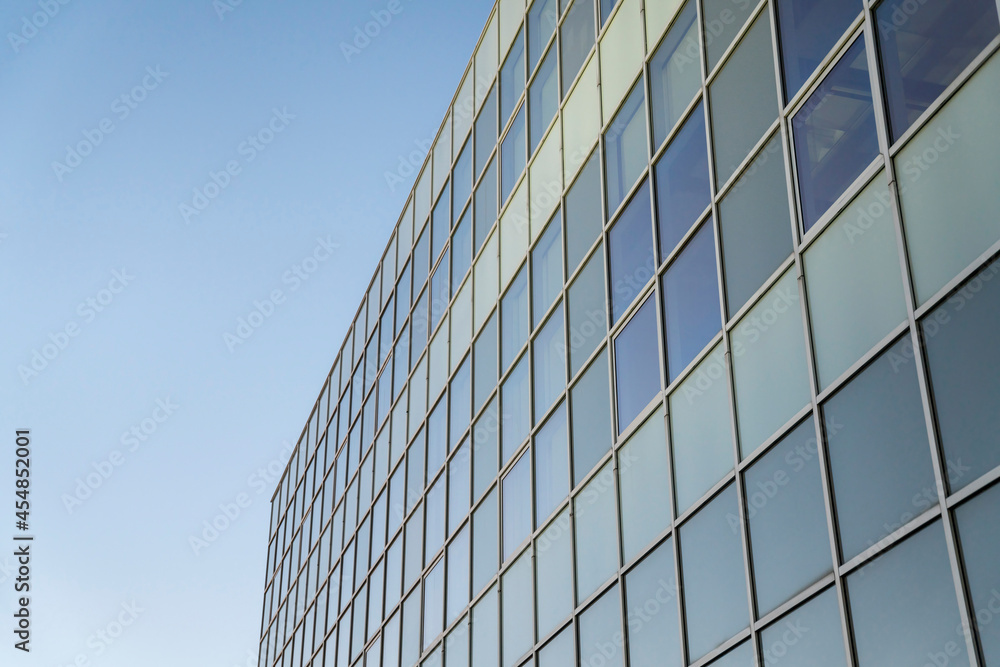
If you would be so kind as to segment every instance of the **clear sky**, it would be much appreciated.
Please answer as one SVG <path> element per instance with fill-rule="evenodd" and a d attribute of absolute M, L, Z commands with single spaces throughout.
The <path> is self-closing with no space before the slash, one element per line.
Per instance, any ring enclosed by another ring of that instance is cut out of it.
<path fill-rule="evenodd" d="M 275 0 L 5 0 L 0 9 L 0 396 L 0 632 L 2 665 L 241 666 L 257 654 L 270 501 L 276 480 L 258 473 L 284 464 L 283 442 L 295 443 L 371 276 L 414 178 L 392 189 L 384 175 L 436 132 L 493 5 L 487 0 L 398 0 L 400 9 L 366 47 L 346 56 L 341 45 L 392 2 L 279 2 Z M 15 429 L 31 429 L 31 654 L 13 650 L 13 570 Z M 197 555 L 190 539 L 239 498 L 247 506 Z M 256 307 L 270 314 L 240 345 L 226 339 Z"/>

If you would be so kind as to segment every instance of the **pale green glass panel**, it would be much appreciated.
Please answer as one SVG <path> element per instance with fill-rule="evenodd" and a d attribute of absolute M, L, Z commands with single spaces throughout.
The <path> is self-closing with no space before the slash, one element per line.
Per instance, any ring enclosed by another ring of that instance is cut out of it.
<path fill-rule="evenodd" d="M 562 191 L 562 135 L 558 119 L 555 126 L 538 149 L 529 170 L 530 192 L 529 214 L 530 218 L 530 242 L 534 242 L 551 218 L 552 213 L 558 205 Z"/>
<path fill-rule="evenodd" d="M 903 220 L 918 305 L 930 298 L 958 273 L 1000 239 L 1000 189 L 997 185 L 997 175 L 1000 171 L 1000 134 L 996 128 L 996 120 L 1000 115 L 1000 59 L 995 54 L 906 146 L 896 157 Z"/>
<path fill-rule="evenodd" d="M 563 158 L 566 181 L 570 182 L 578 170 L 585 162 L 590 154 L 590 150 L 601 131 L 601 118 L 599 98 L 597 58 L 592 58 L 566 101 L 562 114 L 564 151 Z"/>
<path fill-rule="evenodd" d="M 529 228 L 528 221 L 528 195 L 527 180 L 522 180 L 519 186 L 511 198 L 510 203 L 502 215 L 500 222 L 500 288 L 502 292 L 521 265 L 527 253 Z"/>
<path fill-rule="evenodd" d="M 470 345 L 472 332 L 471 328 L 472 310 L 472 279 L 465 282 L 454 302 L 450 309 L 451 323 L 451 366 L 456 367 Z"/>
<path fill-rule="evenodd" d="M 639 0 L 625 0 L 607 27 L 600 44 L 601 66 L 601 84 L 603 112 L 606 118 L 612 116 L 621 101 L 628 92 L 636 76 L 640 71 L 644 54 L 643 43 L 643 27 Z"/>
<path fill-rule="evenodd" d="M 810 394 L 799 292 L 795 273 L 790 269 L 761 299 L 738 324 L 731 334 L 731 345 L 741 453 L 746 457 L 809 402 Z"/>
<path fill-rule="evenodd" d="M 477 260 L 474 269 L 474 323 L 476 332 L 484 323 L 496 304 L 498 293 L 498 273 L 497 234 L 493 233 L 486 242 L 484 249 Z"/>
<path fill-rule="evenodd" d="M 430 345 L 428 364 L 428 386 L 429 396 L 432 401 L 436 399 L 444 386 L 450 371 L 448 342 L 449 334 L 449 315 L 446 314 Z"/>
<path fill-rule="evenodd" d="M 618 569 L 618 548 L 614 474 L 609 462 L 588 484 L 574 502 L 576 532 L 577 597 L 581 600 L 586 599 Z"/>
<path fill-rule="evenodd" d="M 809 248 L 804 256 L 806 278 L 819 384 L 821 389 L 827 387 L 907 317 L 896 235 L 891 208 L 891 199 L 884 174 L 880 173 L 832 223 Z"/>
<path fill-rule="evenodd" d="M 720 344 L 683 382 L 669 398 L 669 410 L 671 426 L 671 446 L 674 464 L 677 513 L 682 513 L 734 468 L 734 456 L 729 396 L 729 385 L 723 348 Z"/>
<path fill-rule="evenodd" d="M 647 52 L 655 48 L 660 37 L 677 10 L 681 3 L 681 0 L 658 0 L 660 1 L 647 3 L 645 7 L 646 36 L 647 40 Z"/>
<path fill-rule="evenodd" d="M 492 81 L 498 69 L 498 24 L 497 15 L 494 11 L 487 26 L 475 55 L 475 74 L 477 81 Z M 475 94 L 477 111 L 482 104 L 489 91 L 485 86 L 476 86 Z"/>
<path fill-rule="evenodd" d="M 625 562 L 632 560 L 644 547 L 669 526 L 670 518 L 669 466 L 668 462 L 663 408 L 656 410 L 619 451 L 618 465 L 620 484 L 620 497 L 622 521 L 622 542 Z"/>

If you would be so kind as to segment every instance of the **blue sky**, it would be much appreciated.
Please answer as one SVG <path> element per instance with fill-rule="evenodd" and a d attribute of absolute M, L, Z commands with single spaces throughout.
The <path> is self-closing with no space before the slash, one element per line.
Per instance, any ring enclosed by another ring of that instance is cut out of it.
<path fill-rule="evenodd" d="M 0 11 L 0 362 L 0 508 L 0 542 L 10 545 L 14 529 L 14 430 L 31 429 L 32 650 L 28 657 L 12 649 L 12 557 L 0 555 L 0 597 L 3 664 L 123 666 L 244 665 L 258 644 L 270 493 L 275 482 L 266 471 L 283 463 L 310 410 L 413 182 L 390 189 L 384 175 L 436 132 L 491 9 L 491 2 L 400 0 L 401 10 L 365 48 L 345 56 L 341 44 L 391 2 L 237 1 L 7 0 Z M 195 554 L 188 540 L 240 499 L 245 505 L 216 540 Z M 256 307 L 271 314 L 239 345 L 225 339 Z"/>

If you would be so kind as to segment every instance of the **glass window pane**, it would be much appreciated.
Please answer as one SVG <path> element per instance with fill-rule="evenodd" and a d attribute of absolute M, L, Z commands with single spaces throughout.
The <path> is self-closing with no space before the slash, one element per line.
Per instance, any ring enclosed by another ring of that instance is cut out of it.
<path fill-rule="evenodd" d="M 694 0 L 689 0 L 676 18 L 668 33 L 657 49 L 650 64 L 651 98 L 654 145 L 659 147 L 700 89 L 701 85 L 700 50 L 698 42 L 696 6 Z"/>
<path fill-rule="evenodd" d="M 566 347 L 564 333 L 564 321 L 561 305 L 554 312 L 533 342 L 534 384 L 534 412 L 536 420 L 541 418 L 566 387 Z"/>
<path fill-rule="evenodd" d="M 847 667 L 847 663 L 836 590 L 831 588 L 763 630 L 761 638 L 764 663 L 769 666 L 784 662 L 791 665 L 808 665 L 812 667 Z"/>
<path fill-rule="evenodd" d="M 905 356 L 910 348 L 910 338 L 903 338 L 824 404 L 823 409 L 843 559 L 847 561 L 937 503 L 937 497 L 915 367 Z"/>
<path fill-rule="evenodd" d="M 415 665 L 421 651 L 420 641 L 421 637 L 420 627 L 421 617 L 421 600 L 420 589 L 418 586 L 403 603 L 402 610 L 401 655 L 401 664 Z"/>
<path fill-rule="evenodd" d="M 575 654 L 575 645 L 573 627 L 571 626 L 563 630 L 539 652 L 538 667 L 573 667 L 577 665 Z"/>
<path fill-rule="evenodd" d="M 679 590 L 676 578 L 672 539 L 668 538 L 627 575 L 625 581 L 629 623 L 628 630 L 630 665 L 656 665 L 660 667 L 682 667 L 677 596 Z"/>
<path fill-rule="evenodd" d="M 874 111 L 863 35 L 851 46 L 792 120 L 803 228 L 808 231 L 873 160 L 879 152 Z"/>
<path fill-rule="evenodd" d="M 710 89 L 712 101 L 711 110 L 716 176 L 718 185 L 725 183 L 778 115 L 778 106 L 768 9 L 765 9 L 750 28 L 732 56 L 712 83 Z M 716 16 L 719 12 L 718 5 L 732 6 L 731 0 L 710 0 L 710 4 L 716 5 L 715 14 L 706 9 L 706 16 Z M 713 48 L 709 46 L 710 62 L 714 64 L 711 55 Z M 747 8 L 754 3 L 746 2 Z"/>
<path fill-rule="evenodd" d="M 628 92 L 636 72 L 643 70 L 643 57 L 645 55 L 642 13 L 639 0 L 625 0 L 622 8 L 608 25 L 600 40 L 600 66 L 602 106 L 606 116 L 610 116 Z M 576 71 L 570 72 L 564 70 L 564 74 L 568 74 L 571 79 L 576 76 Z M 604 0 L 603 4 L 613 4 L 613 0 Z M 568 85 L 564 81 L 564 89 Z"/>
<path fill-rule="evenodd" d="M 462 437 L 470 423 L 471 417 L 470 399 L 471 387 L 471 361 L 467 357 L 463 364 L 452 379 L 450 393 L 451 399 L 449 452 L 457 443 L 458 439 Z"/>
<path fill-rule="evenodd" d="M 846 578 L 859 667 L 881 666 L 890 664 L 921 665 L 930 662 L 956 667 L 969 664 L 964 637 L 955 631 L 961 623 L 944 535 L 940 521 L 936 521 Z"/>
<path fill-rule="evenodd" d="M 450 623 L 468 604 L 470 597 L 469 581 L 470 581 L 469 525 L 467 523 L 448 546 L 447 597 L 447 622 Z"/>
<path fill-rule="evenodd" d="M 596 41 L 594 5 L 590 0 L 576 0 L 568 9 L 560 33 L 561 57 L 561 66 L 563 82 L 563 94 L 568 90 Z"/>
<path fill-rule="evenodd" d="M 670 503 L 669 472 L 663 411 L 661 407 L 634 433 L 618 453 L 623 554 L 625 563 L 629 562 L 646 546 L 670 525 Z"/>
<path fill-rule="evenodd" d="M 886 0 L 875 9 L 875 23 L 878 29 L 878 50 L 884 79 L 892 138 L 898 139 L 990 42 L 1000 31 L 996 4 L 988 0 L 926 0 L 916 3 L 899 0 Z"/>
<path fill-rule="evenodd" d="M 690 659 L 694 662 L 749 625 L 743 553 L 738 527 L 730 518 L 738 515 L 736 487 L 732 484 L 680 528 L 680 542 L 683 578 L 684 606 Z"/>
<path fill-rule="evenodd" d="M 684 512 L 734 468 L 734 458 L 728 384 L 724 351 L 720 344 L 677 389 L 669 398 L 669 411 L 671 423 L 671 443 L 675 472 L 675 488 L 678 515 Z"/>
<path fill-rule="evenodd" d="M 505 125 L 511 114 L 525 87 L 525 56 L 523 32 L 519 30 L 516 38 L 507 55 L 500 74 L 500 93 L 501 123 Z"/>
<path fill-rule="evenodd" d="M 473 596 L 481 590 L 497 571 L 498 567 L 498 534 L 497 511 L 497 492 L 495 487 L 473 514 Z"/>
<path fill-rule="evenodd" d="M 565 402 L 552 415 L 547 423 L 536 434 L 534 440 L 535 473 L 534 477 L 535 491 L 535 513 L 538 524 L 542 524 L 567 495 L 569 490 L 568 481 L 568 434 Z"/>
<path fill-rule="evenodd" d="M 469 440 L 467 438 L 450 462 L 448 472 L 449 478 L 448 533 L 452 534 L 468 513 L 470 506 L 471 478 L 471 457 Z"/>
<path fill-rule="evenodd" d="M 537 590 L 537 630 L 539 638 L 547 635 L 572 612 L 574 603 L 573 590 L 572 557 L 572 534 L 570 528 L 570 513 L 568 507 L 538 537 L 536 544 Z"/>
<path fill-rule="evenodd" d="M 1000 58 L 992 57 L 965 85 L 913 138 L 896 157 L 896 173 L 901 174 L 899 192 L 917 303 L 922 304 L 1000 239 L 1000 195 L 995 176 L 1000 170 L 1000 136 L 992 120 L 1000 116 Z M 942 224 L 943 220 L 961 220 L 961 224 Z"/>
<path fill-rule="evenodd" d="M 833 570 L 819 463 L 816 451 L 815 424 L 811 418 L 803 422 L 751 466 L 745 474 L 745 486 L 758 617 L 762 617 Z"/>
<path fill-rule="evenodd" d="M 502 460 L 505 464 L 515 452 L 527 436 L 530 429 L 530 402 L 529 393 L 530 387 L 528 355 L 524 355 L 504 382 L 501 392 L 502 426 Z"/>
<path fill-rule="evenodd" d="M 504 478 L 502 483 L 503 501 L 503 560 L 506 561 L 531 533 L 531 509 L 530 496 L 531 492 L 530 473 L 530 456 L 525 452 Z"/>
<path fill-rule="evenodd" d="M 501 302 L 501 349 L 502 369 L 507 369 L 514 360 L 527 340 L 531 328 L 530 324 L 528 290 L 527 268 L 522 267 Z"/>
<path fill-rule="evenodd" d="M 617 321 L 655 273 L 656 263 L 652 235 L 652 223 L 650 209 L 649 186 L 647 181 L 638 191 L 609 232 L 610 276 L 613 320 Z"/>
<path fill-rule="evenodd" d="M 550 38 L 555 31 L 559 17 L 558 0 L 535 0 L 528 11 L 528 47 L 529 69 L 533 71 L 540 58 L 542 53 Z"/>
<path fill-rule="evenodd" d="M 668 268 L 663 279 L 664 321 L 668 375 L 669 381 L 673 381 L 692 361 L 721 329 L 721 311 L 719 303 L 718 275 L 713 224 L 710 218 L 697 232 Z"/>
<path fill-rule="evenodd" d="M 471 663 L 477 667 L 497 667 L 499 660 L 498 624 L 499 620 L 497 587 L 495 586 L 473 607 L 471 624 L 472 630 L 472 659 Z"/>
<path fill-rule="evenodd" d="M 584 600 L 618 570 L 617 512 L 615 498 L 615 482 L 612 464 L 608 463 L 587 485 L 574 501 L 577 589 L 577 599 Z"/>
<path fill-rule="evenodd" d="M 537 326 L 559 294 L 563 284 L 561 216 L 558 211 L 548 225 L 546 230 L 532 252 L 532 295 L 533 325 Z"/>
<path fill-rule="evenodd" d="M 1000 328 L 1000 281 L 995 277 L 1000 271 L 1000 262 L 995 261 L 982 270 L 949 299 L 922 320 L 921 327 L 927 350 L 927 357 L 935 408 L 947 467 L 950 488 L 954 491 L 960 489 L 1000 464 L 1000 348 L 996 343 L 997 332 Z"/>
<path fill-rule="evenodd" d="M 470 625 L 468 616 L 458 623 L 448 636 L 444 643 L 445 655 L 445 660 L 448 667 L 469 667 L 470 654 L 469 641 Z"/>
<path fill-rule="evenodd" d="M 477 421 L 473 430 L 473 461 L 474 467 L 473 496 L 474 500 L 478 499 L 495 478 L 498 471 L 498 447 L 499 413 L 497 406 L 497 401 L 495 397 L 490 405 L 486 408 Z"/>
<path fill-rule="evenodd" d="M 602 341 L 607 331 L 604 259 L 600 247 L 590 258 L 568 289 L 569 343 L 570 375 L 575 375 Z"/>
<path fill-rule="evenodd" d="M 986 665 L 994 667 L 1000 663 L 1000 625 L 996 622 L 1000 613 L 1000 570 L 995 566 L 1000 560 L 1000 533 L 996 530 L 1000 522 L 1000 484 L 995 486 L 959 507 L 956 513 L 964 561 L 969 581 L 970 594 Z"/>
<path fill-rule="evenodd" d="M 728 311 L 728 317 L 734 316 L 792 252 L 792 240 L 787 187 L 780 134 L 776 135 L 760 152 L 721 201 L 719 209 Z"/>
<path fill-rule="evenodd" d="M 710 667 L 755 667 L 753 648 L 749 641 L 745 641 L 737 647 L 728 652 L 724 655 L 710 663 Z"/>
<path fill-rule="evenodd" d="M 452 242 L 452 285 L 459 286 L 471 266 L 472 258 L 472 212 L 469 208 L 456 227 Z"/>
<path fill-rule="evenodd" d="M 579 621 L 580 643 L 580 664 L 585 665 L 601 664 L 607 667 L 624 667 L 624 637 L 621 620 L 621 606 L 617 585 L 614 585 L 581 615 Z"/>
<path fill-rule="evenodd" d="M 419 293 L 423 288 L 423 286 L 428 276 L 429 266 L 429 240 L 430 232 L 429 228 L 425 228 L 418 239 L 414 249 L 413 262 L 413 276 L 414 292 Z"/>
<path fill-rule="evenodd" d="M 776 9 L 779 41 L 784 77 L 784 88 L 786 101 L 795 95 L 862 10 L 861 2 L 857 0 L 777 0 Z"/>
<path fill-rule="evenodd" d="M 595 150 L 566 195 L 566 231 L 567 274 L 572 274 L 600 235 L 603 225 L 601 194 L 599 151 Z"/>
<path fill-rule="evenodd" d="M 474 175 L 479 175 L 483 170 L 497 142 L 498 136 L 498 115 L 496 86 L 492 86 L 480 112 L 475 122 L 475 166 Z"/>
<path fill-rule="evenodd" d="M 497 219 L 498 210 L 497 175 L 497 160 L 490 160 L 489 166 L 478 186 L 475 193 L 474 212 L 474 254 L 479 250 L 487 239 L 487 235 Z"/>
<path fill-rule="evenodd" d="M 505 202 L 513 189 L 516 182 L 525 169 L 526 163 L 525 108 L 522 106 L 505 136 L 501 148 L 501 192 L 500 201 Z"/>
<path fill-rule="evenodd" d="M 433 569 L 427 574 L 424 583 L 423 636 L 422 647 L 426 648 L 443 630 L 444 598 L 444 559 L 440 559 Z"/>
<path fill-rule="evenodd" d="M 734 378 L 741 453 L 746 457 L 810 401 L 810 393 L 798 285 L 794 271 L 790 269 L 744 317 L 731 333 Z"/>
<path fill-rule="evenodd" d="M 711 202 L 711 197 L 704 111 L 700 103 L 676 135 L 656 166 L 657 215 L 660 238 L 660 259 L 665 260 Z"/>
<path fill-rule="evenodd" d="M 703 21 L 705 28 L 705 39 L 709 72 L 714 68 L 746 22 L 756 5 L 752 0 L 742 0 L 738 3 L 731 0 L 704 0 Z M 773 70 L 773 65 L 769 65 L 769 69 Z"/>
<path fill-rule="evenodd" d="M 448 451 L 447 434 L 448 404 L 447 397 L 444 397 L 433 410 L 428 418 L 426 431 L 427 435 L 427 468 L 428 478 L 433 478 L 445 461 Z"/>
<path fill-rule="evenodd" d="M 446 190 L 438 200 L 434 208 L 432 216 L 432 245 L 431 250 L 432 262 L 436 260 L 447 242 L 451 226 L 450 196 L 446 186 Z"/>
<path fill-rule="evenodd" d="M 805 270 L 818 376 L 821 389 L 828 386 L 906 318 L 906 312 L 897 241 L 890 203 L 891 196 L 881 172 L 834 221 L 809 248 L 804 256 Z"/>
<path fill-rule="evenodd" d="M 446 519 L 445 508 L 445 487 L 446 477 L 442 474 L 427 492 L 425 504 L 426 509 L 425 538 L 425 554 L 424 563 L 428 564 L 444 543 Z"/>
<path fill-rule="evenodd" d="M 474 405 L 476 410 L 485 402 L 497 385 L 497 316 L 495 311 L 481 332 L 479 337 L 474 344 Z"/>
<path fill-rule="evenodd" d="M 615 117 L 605 134 L 605 153 L 607 210 L 609 215 L 616 211 L 633 185 L 637 181 L 648 162 L 648 156 L 644 102 L 644 89 L 640 82 L 633 89 Z"/>
<path fill-rule="evenodd" d="M 660 391 L 660 361 L 655 296 L 651 295 L 622 330 L 615 342 L 616 395 L 618 414 L 618 434 L 622 433 Z"/>
<path fill-rule="evenodd" d="M 528 96 L 529 110 L 529 136 L 530 148 L 529 155 L 533 154 L 558 110 L 559 104 L 559 93 L 556 66 L 557 55 L 554 46 L 548 52 L 530 84 Z"/>
<path fill-rule="evenodd" d="M 610 450 L 613 440 L 610 415 L 609 383 L 606 351 L 602 351 L 571 391 L 572 425 L 572 453 L 574 486 L 580 482 L 593 468 L 605 453 Z"/>
<path fill-rule="evenodd" d="M 534 643 L 534 628 L 533 607 L 530 603 L 533 592 L 532 569 L 532 555 L 529 549 L 504 573 L 501 584 L 502 610 L 503 664 L 507 667 L 513 667 L 519 658 L 529 651 Z"/>
<path fill-rule="evenodd" d="M 457 160 L 453 170 L 452 183 L 453 212 L 457 215 L 464 207 L 472 193 L 472 147 L 473 143 L 470 139 L 465 145 Z"/>

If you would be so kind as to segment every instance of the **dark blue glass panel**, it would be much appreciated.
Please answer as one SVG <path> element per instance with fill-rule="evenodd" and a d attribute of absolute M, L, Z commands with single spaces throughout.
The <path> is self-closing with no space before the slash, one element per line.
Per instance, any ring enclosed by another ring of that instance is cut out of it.
<path fill-rule="evenodd" d="M 529 71 L 533 71 L 540 58 L 549 39 L 555 31 L 559 17 L 557 0 L 536 0 L 531 6 L 528 13 L 528 47 Z"/>
<path fill-rule="evenodd" d="M 721 317 L 714 237 L 711 217 L 698 231 L 669 267 L 663 279 L 663 291 L 668 375 L 669 381 L 674 380 L 721 329 Z"/>
<path fill-rule="evenodd" d="M 519 31 L 502 67 L 500 78 L 500 95 L 501 123 L 505 125 L 513 112 L 519 98 L 525 87 L 525 69 L 523 32 Z"/>
<path fill-rule="evenodd" d="M 612 307 L 612 320 L 617 321 L 655 272 L 656 264 L 654 254 L 652 235 L 652 225 L 649 196 L 649 186 L 647 181 L 640 189 L 611 229 L 609 239 L 611 293 Z"/>
<path fill-rule="evenodd" d="M 674 138 L 656 167 L 657 207 L 661 262 L 665 259 L 710 203 L 711 196 L 707 149 L 705 117 L 700 103 Z"/>
<path fill-rule="evenodd" d="M 615 341 L 616 390 L 618 414 L 618 429 L 619 435 L 635 419 L 652 398 L 658 394 L 660 387 L 658 336 L 655 299 L 651 295 L 624 328 Z"/>
<path fill-rule="evenodd" d="M 808 231 L 873 160 L 879 152 L 871 90 L 864 41 L 862 36 L 848 50 L 792 121 L 804 231 Z"/>
<path fill-rule="evenodd" d="M 862 10 L 861 0 L 777 0 L 777 18 L 780 50 L 784 75 L 785 100 L 794 96 Z"/>
<path fill-rule="evenodd" d="M 553 47 L 547 54 L 530 86 L 528 95 L 530 122 L 529 130 L 530 150 L 532 155 L 559 108 L 559 95 L 556 68 L 556 51 Z"/>
<path fill-rule="evenodd" d="M 1000 31 L 996 3 L 992 0 L 885 0 L 874 10 L 878 30 L 878 52 L 882 68 L 889 114 L 891 135 L 894 140 L 900 137 L 913 123 L 940 95 Z"/>

